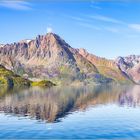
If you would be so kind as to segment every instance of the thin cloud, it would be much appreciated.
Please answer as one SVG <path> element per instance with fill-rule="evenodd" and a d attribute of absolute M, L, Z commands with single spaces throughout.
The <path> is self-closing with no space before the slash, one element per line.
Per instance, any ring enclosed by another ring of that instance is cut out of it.
<path fill-rule="evenodd" d="M 101 30 L 101 28 L 88 23 L 78 23 L 78 25 L 88 28 L 96 30 Z"/>
<path fill-rule="evenodd" d="M 120 30 L 118 28 L 112 27 L 105 27 L 104 29 L 110 32 L 115 33 L 120 33 Z"/>
<path fill-rule="evenodd" d="M 128 27 L 136 31 L 140 32 L 140 24 L 129 24 Z"/>
<path fill-rule="evenodd" d="M 94 9 L 101 10 L 102 9 L 98 4 L 98 3 L 93 0 L 91 0 L 91 2 L 90 7 Z"/>
<path fill-rule="evenodd" d="M 93 19 L 94 18 L 95 18 L 101 21 L 109 22 L 117 24 L 125 24 L 123 21 L 117 20 L 116 19 L 103 16 L 99 15 L 101 16 L 98 15 L 98 17 L 96 16 L 97 17 L 93 16 L 95 17 L 91 16 L 85 16 L 84 18 L 82 17 L 69 17 L 72 19 L 76 21 L 78 25 L 88 28 L 96 30 L 103 30 L 115 33 L 119 33 L 121 31 L 116 27 L 107 27 L 109 26 L 105 27 L 98 25 L 94 25 L 94 23 L 92 23 Z"/>
<path fill-rule="evenodd" d="M 114 18 L 109 17 L 100 15 L 93 15 L 88 17 L 90 17 L 90 18 L 101 21 L 114 23 L 119 24 L 124 24 L 124 22 L 120 20 L 118 20 Z"/>
<path fill-rule="evenodd" d="M 16 1 L 18 0 L 10 0 L 12 1 L 7 0 L 4 0 L 0 1 L 0 7 L 3 7 L 17 10 L 29 10 L 33 9 L 31 8 L 31 4 L 28 2 L 22 0 Z"/>
<path fill-rule="evenodd" d="M 64 17 L 71 18 L 73 20 L 80 22 L 90 22 L 91 20 L 83 17 L 71 16 L 67 16 L 67 15 Z"/>
<path fill-rule="evenodd" d="M 103 9 L 99 6 L 91 4 L 90 7 L 96 9 L 100 10 Z"/>
<path fill-rule="evenodd" d="M 123 31 L 126 32 L 138 32 L 139 34 L 140 30 L 140 24 L 134 24 L 136 23 L 132 24 L 128 23 L 122 20 L 121 20 L 107 16 L 99 15 L 85 15 L 78 17 L 75 16 L 71 16 L 67 17 L 70 18 L 76 21 L 76 23 L 80 25 L 81 26 L 88 28 L 90 28 L 96 30 L 103 30 L 114 33 L 122 33 Z M 98 26 L 95 22 L 94 24 L 94 20 L 97 20 L 101 22 L 111 23 L 113 24 L 110 28 L 109 26 L 103 27 L 102 24 L 98 24 Z"/>
<path fill-rule="evenodd" d="M 126 23 L 120 20 L 106 16 L 100 15 L 87 15 L 89 16 L 86 15 L 83 17 L 70 16 L 66 16 L 68 17 L 75 20 L 80 21 L 92 21 L 94 20 L 92 19 L 97 20 L 104 22 L 107 22 L 119 24 L 126 24 Z"/>
<path fill-rule="evenodd" d="M 80 17 L 70 16 L 69 16 L 71 19 L 79 21 L 85 21 L 85 19 Z"/>

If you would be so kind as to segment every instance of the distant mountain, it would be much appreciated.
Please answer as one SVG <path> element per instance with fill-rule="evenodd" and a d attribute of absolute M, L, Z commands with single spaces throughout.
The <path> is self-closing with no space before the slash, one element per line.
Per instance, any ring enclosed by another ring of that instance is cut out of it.
<path fill-rule="evenodd" d="M 62 38 L 57 35 L 53 33 L 49 33 L 45 35 L 39 35 L 33 40 L 23 40 L 17 43 L 1 45 L 0 50 L 0 64 L 5 66 L 7 68 L 22 76 L 26 74 L 29 78 L 46 79 L 51 79 L 57 82 L 61 81 L 60 82 L 65 84 L 76 81 L 79 82 L 92 83 L 90 82 L 97 83 L 108 83 L 113 82 L 130 83 L 132 82 L 130 76 L 121 69 L 118 64 L 114 61 L 103 58 L 98 57 L 94 55 L 90 54 L 83 49 L 75 49 L 65 42 Z"/>
<path fill-rule="evenodd" d="M 99 72 L 100 73 L 105 76 L 110 78 L 116 81 L 124 83 L 127 82 L 131 81 L 131 80 L 124 72 L 120 70 L 116 62 L 117 61 L 107 59 L 105 58 L 99 57 L 95 55 L 89 53 L 84 49 L 78 49 L 79 53 L 85 58 L 93 64 L 95 65 Z"/>
<path fill-rule="evenodd" d="M 122 71 L 127 75 L 128 75 L 130 79 L 132 79 L 135 83 L 140 84 L 140 56 L 136 55 L 129 55 L 131 56 L 123 57 L 119 57 L 116 59 L 116 63 L 121 71 Z"/>

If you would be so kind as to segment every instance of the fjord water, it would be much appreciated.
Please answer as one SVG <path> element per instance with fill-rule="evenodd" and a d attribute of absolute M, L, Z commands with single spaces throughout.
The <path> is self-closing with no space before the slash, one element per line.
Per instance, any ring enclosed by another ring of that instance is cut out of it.
<path fill-rule="evenodd" d="M 55 139 L 140 139 L 140 86 L 122 86 L 115 85 L 111 86 L 99 86 L 69 87 L 54 87 L 49 89 L 41 88 L 36 87 L 27 89 L 9 89 L 11 90 L 3 89 L 0 90 L 0 139 L 9 139 L 7 138 L 16 139 L 44 139 L 48 138 Z"/>

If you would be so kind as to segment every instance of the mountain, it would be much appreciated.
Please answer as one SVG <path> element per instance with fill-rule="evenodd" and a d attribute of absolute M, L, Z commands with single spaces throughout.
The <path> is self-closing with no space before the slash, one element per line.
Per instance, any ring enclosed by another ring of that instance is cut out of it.
<path fill-rule="evenodd" d="M 116 59 L 116 63 L 121 71 L 122 71 L 127 75 L 128 75 L 130 79 L 132 79 L 135 83 L 140 84 L 140 56 L 138 55 L 129 55 L 131 56 L 123 57 L 119 57 Z"/>
<path fill-rule="evenodd" d="M 98 70 L 101 74 L 114 80 L 120 82 L 124 83 L 127 82 L 129 83 L 131 80 L 124 72 L 120 70 L 116 62 L 117 61 L 106 59 L 107 58 L 102 58 L 95 55 L 89 53 L 84 49 L 78 49 L 79 53 L 90 62 L 94 65 L 95 65 Z"/>
<path fill-rule="evenodd" d="M 26 75 L 30 78 L 43 79 L 51 79 L 56 82 L 60 82 L 64 84 L 73 83 L 74 81 L 79 82 L 92 83 L 90 82 L 97 83 L 107 83 L 114 82 L 131 83 L 130 79 L 118 66 L 115 61 L 104 59 L 106 58 L 101 58 L 91 54 L 82 49 L 75 49 L 65 42 L 62 38 L 57 35 L 53 33 L 49 33 L 45 35 L 39 35 L 33 40 L 23 40 L 17 43 L 1 45 L 0 50 L 0 64 L 11 70 L 17 74 L 22 76 Z"/>

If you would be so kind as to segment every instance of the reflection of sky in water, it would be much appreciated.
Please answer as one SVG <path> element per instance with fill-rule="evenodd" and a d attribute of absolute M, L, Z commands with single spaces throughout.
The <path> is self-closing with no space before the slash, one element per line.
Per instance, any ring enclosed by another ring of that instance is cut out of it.
<path fill-rule="evenodd" d="M 40 122 L 35 120 L 31 120 L 27 118 L 11 116 L 6 116 L 3 114 L 0 115 L 0 138 L 54 138 L 106 138 L 115 138 L 113 137 L 120 138 L 140 138 L 140 108 L 120 107 L 116 105 L 100 105 L 102 106 L 88 108 L 86 111 L 80 111 L 74 112 L 63 118 L 61 118 L 61 122 L 55 123 L 50 123 Z"/>
<path fill-rule="evenodd" d="M 33 89 L 17 91 L 7 95 L 1 97 L 0 104 L 1 110 L 3 111 L 2 104 L 8 111 L 6 115 L 2 112 L 0 114 L 0 138 L 35 138 L 39 139 L 44 138 L 64 138 L 62 139 L 71 138 L 107 138 L 105 139 L 119 138 L 125 139 L 135 138 L 133 139 L 140 138 L 140 107 L 139 109 L 140 101 L 140 86 L 128 87 L 121 87 L 117 86 L 113 87 L 107 87 L 101 87 L 71 88 L 67 88 L 59 89 L 55 88 L 51 89 Z M 31 109 L 31 114 L 29 113 L 27 117 L 23 117 L 22 111 L 17 113 L 13 112 L 12 113 L 7 109 L 7 105 L 9 107 L 24 109 L 22 107 L 28 104 L 31 106 L 25 109 Z M 47 117 L 51 118 L 50 124 L 45 122 L 47 121 L 36 120 L 36 113 L 44 116 L 44 112 L 36 110 L 37 106 L 42 107 L 46 106 L 45 109 L 45 113 L 50 114 L 44 119 L 47 119 Z M 56 118 L 60 119 L 57 123 L 53 121 Z"/>

